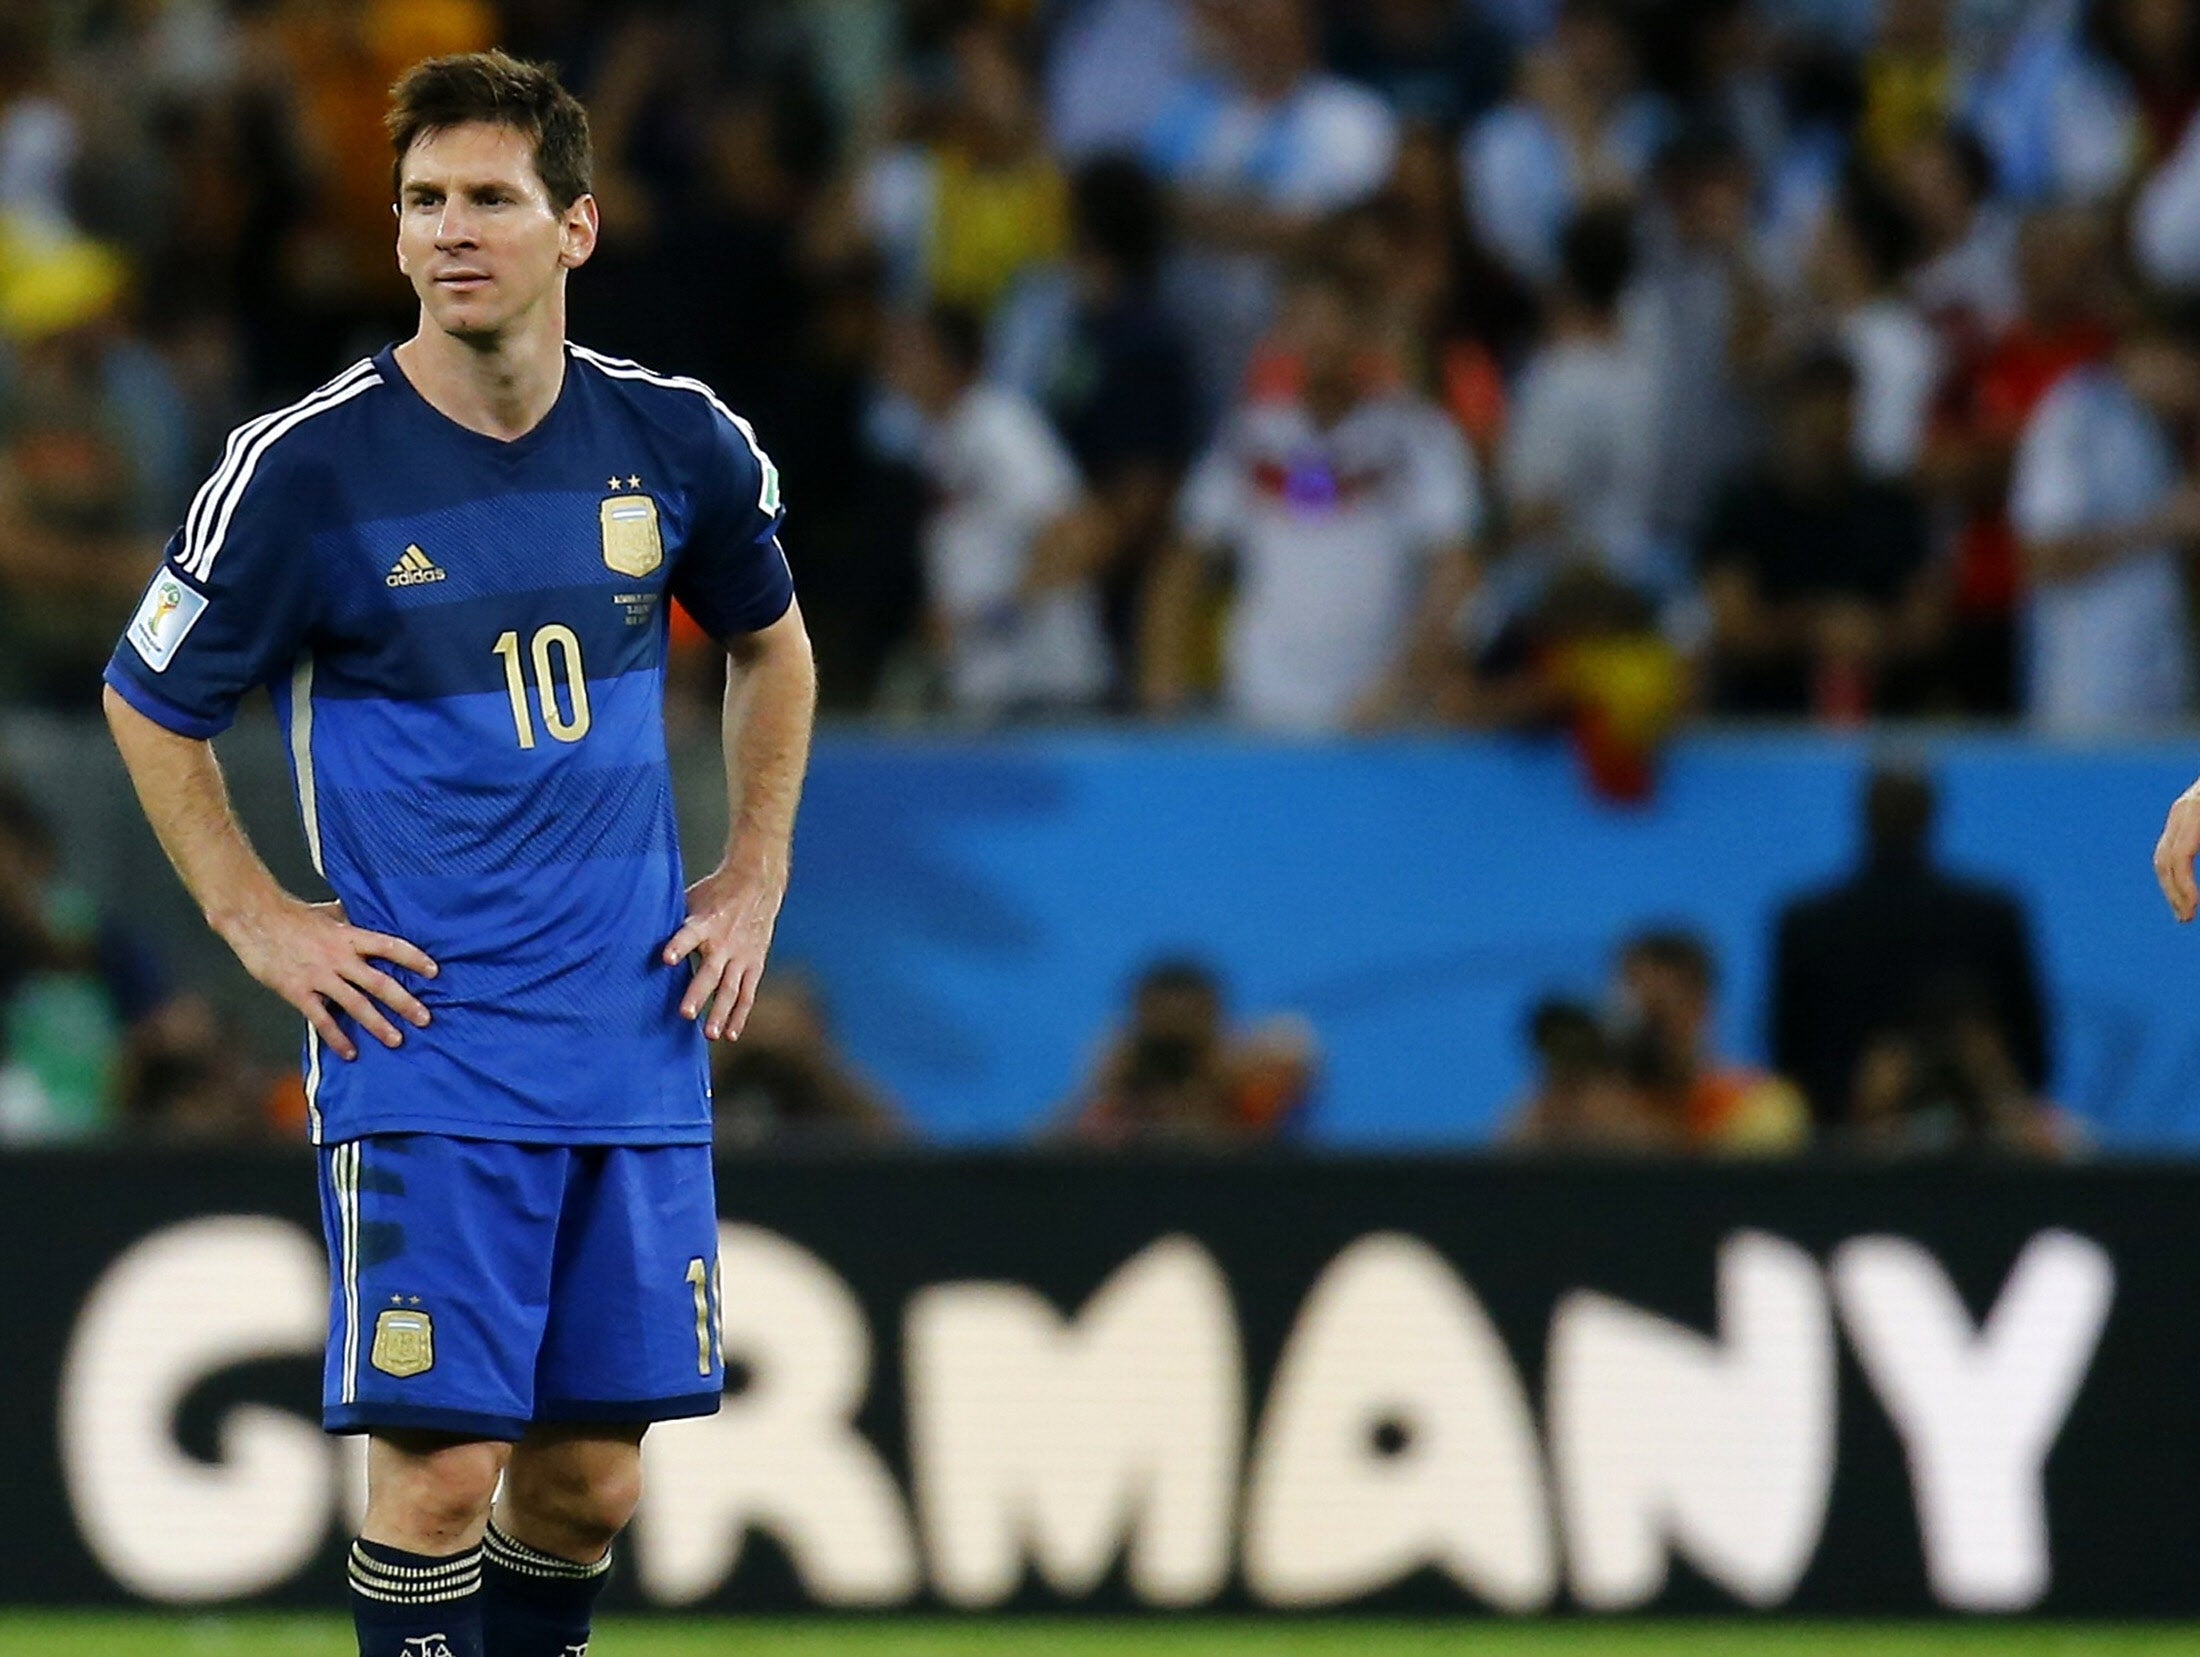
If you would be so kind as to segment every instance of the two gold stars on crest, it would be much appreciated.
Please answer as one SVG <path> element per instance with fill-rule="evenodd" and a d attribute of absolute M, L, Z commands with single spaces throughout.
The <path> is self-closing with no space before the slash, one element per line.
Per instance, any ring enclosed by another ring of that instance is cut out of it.
<path fill-rule="evenodd" d="M 624 487 L 629 490 L 638 490 L 641 485 L 641 480 L 638 475 L 631 475 L 624 480 Z M 622 481 L 618 476 L 614 475 L 607 480 L 607 489 L 615 491 L 621 488 Z"/>

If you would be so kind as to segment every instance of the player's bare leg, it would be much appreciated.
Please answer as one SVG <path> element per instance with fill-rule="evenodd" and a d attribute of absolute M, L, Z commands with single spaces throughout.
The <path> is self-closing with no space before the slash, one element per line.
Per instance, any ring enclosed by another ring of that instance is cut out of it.
<path fill-rule="evenodd" d="M 609 1570 L 611 1544 L 633 1515 L 641 1490 L 641 1424 L 536 1426 L 512 1451 L 484 1549 L 484 1657 L 575 1657 L 587 1649 L 594 1603 Z"/>
<path fill-rule="evenodd" d="M 362 1657 L 481 1657 L 482 1651 L 482 1540 L 498 1481 L 512 1448 L 506 1444 L 422 1433 L 377 1433 L 369 1443 L 367 1515 L 349 1563 L 353 1605 Z"/>

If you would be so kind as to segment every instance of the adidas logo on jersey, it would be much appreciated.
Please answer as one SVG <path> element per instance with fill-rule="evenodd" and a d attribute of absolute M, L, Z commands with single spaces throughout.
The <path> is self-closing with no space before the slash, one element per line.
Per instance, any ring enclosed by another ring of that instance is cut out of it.
<path fill-rule="evenodd" d="M 441 582 L 447 578 L 447 572 L 438 566 L 416 545 L 408 545 L 404 553 L 385 577 L 385 586 L 397 588 Z"/>

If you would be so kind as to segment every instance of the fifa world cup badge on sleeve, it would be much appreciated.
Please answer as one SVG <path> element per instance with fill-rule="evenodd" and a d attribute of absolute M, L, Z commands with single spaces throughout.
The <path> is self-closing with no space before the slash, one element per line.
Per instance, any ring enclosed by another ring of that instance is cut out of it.
<path fill-rule="evenodd" d="M 375 1368 L 399 1380 L 427 1372 L 434 1365 L 434 1345 L 432 1317 L 422 1310 L 392 1308 L 381 1312 L 377 1318 L 369 1360 Z"/>
<path fill-rule="evenodd" d="M 601 504 L 600 518 L 603 561 L 614 572 L 631 577 L 645 576 L 656 570 L 664 560 L 655 501 L 647 495 L 623 494 L 605 499 Z"/>
<path fill-rule="evenodd" d="M 154 578 L 127 630 L 128 638 L 146 664 L 156 673 L 164 671 L 193 625 L 206 610 L 209 600 L 164 567 Z"/>

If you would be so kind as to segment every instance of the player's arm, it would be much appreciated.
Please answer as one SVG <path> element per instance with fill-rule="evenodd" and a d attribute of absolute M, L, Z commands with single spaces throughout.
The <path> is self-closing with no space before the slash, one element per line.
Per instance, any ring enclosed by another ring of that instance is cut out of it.
<path fill-rule="evenodd" d="M 2190 922 L 2200 907 L 2200 884 L 2196 884 L 2194 868 L 2196 854 L 2200 854 L 2200 782 L 2196 782 L 2175 800 L 2154 853 L 2154 868 L 2160 887 L 2179 922 Z"/>
<path fill-rule="evenodd" d="M 386 1046 L 400 1046 L 403 1035 L 375 1003 L 379 1002 L 416 1027 L 428 1025 L 429 1012 L 375 961 L 379 958 L 432 978 L 437 967 L 420 949 L 402 939 L 350 926 L 337 903 L 310 905 L 283 890 L 248 840 L 233 810 L 210 741 L 178 734 L 138 711 L 110 685 L 104 697 L 108 721 L 146 815 L 169 859 L 209 923 L 254 978 L 299 1010 L 331 1049 L 350 1061 L 358 1050 L 336 1015 L 339 1009 Z"/>
<path fill-rule="evenodd" d="M 729 668 L 721 723 L 729 798 L 729 836 L 723 857 L 715 869 L 688 889 L 688 918 L 665 948 L 668 965 L 693 956 L 694 975 L 682 1004 L 683 1017 L 695 1018 L 708 1007 L 707 1036 L 740 1035 L 754 1001 L 789 878 L 793 827 L 810 744 L 817 696 L 812 648 L 797 605 L 790 601 L 784 614 L 764 629 L 728 639 Z"/>

